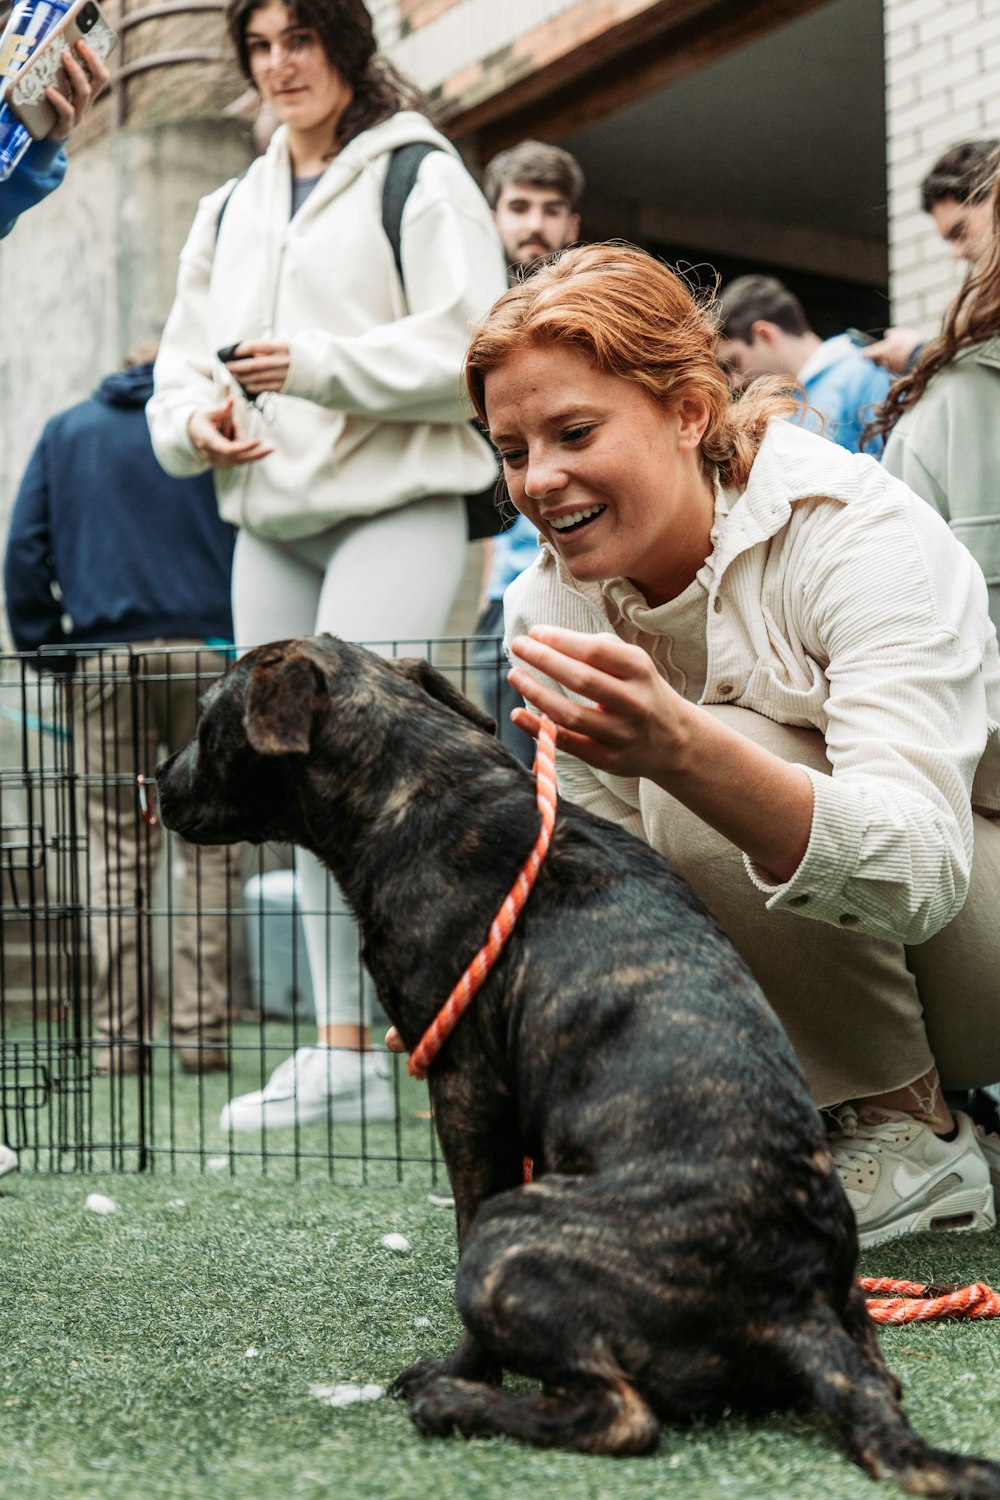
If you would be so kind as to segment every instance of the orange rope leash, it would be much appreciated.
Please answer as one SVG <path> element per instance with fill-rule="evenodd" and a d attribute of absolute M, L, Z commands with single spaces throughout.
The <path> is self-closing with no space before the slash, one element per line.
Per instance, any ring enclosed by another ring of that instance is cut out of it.
<path fill-rule="evenodd" d="M 468 966 L 409 1059 L 408 1070 L 413 1077 L 424 1079 L 435 1058 L 487 977 L 509 938 L 532 889 L 543 859 L 549 847 L 555 819 L 557 792 L 555 768 L 555 727 L 551 720 L 541 716 L 534 767 L 537 803 L 541 817 L 541 827 L 534 846 L 490 927 L 488 938 Z"/>
<path fill-rule="evenodd" d="M 977 1283 L 966 1286 L 940 1283 L 921 1284 L 884 1278 L 857 1278 L 863 1290 L 872 1294 L 866 1300 L 869 1313 L 876 1323 L 894 1324 L 950 1318 L 965 1318 L 980 1319 L 1000 1316 L 1000 1295 L 985 1284 Z"/>

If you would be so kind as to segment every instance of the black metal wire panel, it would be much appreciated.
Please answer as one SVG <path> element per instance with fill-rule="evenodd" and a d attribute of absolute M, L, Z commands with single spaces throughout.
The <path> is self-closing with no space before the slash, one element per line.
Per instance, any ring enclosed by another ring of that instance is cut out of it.
<path fill-rule="evenodd" d="M 68 1172 L 175 1170 L 193 1163 L 205 1171 L 293 1176 L 318 1172 L 347 1182 L 392 1181 L 419 1174 L 435 1182 L 442 1173 L 426 1091 L 393 1059 L 391 1118 L 370 1119 L 363 1088 L 356 1120 L 316 1120 L 240 1131 L 220 1126 L 220 1111 L 229 1099 L 260 1088 L 283 1058 L 316 1042 L 312 971 L 304 942 L 297 852 L 288 846 L 224 851 L 194 850 L 161 828 L 136 778 L 152 778 L 159 757 L 191 734 L 199 697 L 226 663 L 215 650 L 146 645 L 111 646 L 76 654 L 0 655 L 0 1136 L 19 1151 L 21 1171 Z M 451 639 L 375 643 L 384 654 L 426 657 L 487 710 L 496 711 L 505 674 L 498 641 Z M 349 998 L 359 1026 L 371 1019 L 374 1046 L 380 1049 L 386 1024 L 357 955 Z M 325 928 L 352 920 L 333 895 L 323 906 Z M 221 1064 L 218 1071 L 188 1071 L 207 1060 Z"/>

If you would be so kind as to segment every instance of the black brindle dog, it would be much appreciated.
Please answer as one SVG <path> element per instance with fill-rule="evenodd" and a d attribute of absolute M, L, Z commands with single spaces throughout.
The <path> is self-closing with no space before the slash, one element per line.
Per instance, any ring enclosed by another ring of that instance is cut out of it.
<path fill-rule="evenodd" d="M 743 1409 L 817 1406 L 830 1416 L 857 1464 L 922 1496 L 1000 1497 L 1000 1466 L 930 1448 L 907 1426 L 854 1275 L 858 1245 L 852 1215 L 833 1169 L 822 1124 L 783 1032 L 741 960 L 693 894 L 656 853 L 613 825 L 560 802 L 551 848 L 510 944 L 430 1072 L 434 1112 L 456 1200 L 460 1254 L 456 1299 L 467 1332 L 450 1356 L 420 1361 L 395 1381 L 423 1433 L 507 1434 L 533 1444 L 609 1454 L 643 1454 L 656 1446 L 661 1423 Z M 387 662 L 357 646 L 326 637 L 271 644 L 247 654 L 208 692 L 197 738 L 158 769 L 162 821 L 194 843 L 282 840 L 312 849 L 333 871 L 360 923 L 365 958 L 385 1009 L 412 1050 L 482 941 L 539 828 L 533 781 L 491 735 L 492 723 L 425 662 Z M 539 1394 L 503 1390 L 503 1368 L 541 1381 Z M 534 1158 L 536 1181 L 522 1184 L 523 1157 Z"/>

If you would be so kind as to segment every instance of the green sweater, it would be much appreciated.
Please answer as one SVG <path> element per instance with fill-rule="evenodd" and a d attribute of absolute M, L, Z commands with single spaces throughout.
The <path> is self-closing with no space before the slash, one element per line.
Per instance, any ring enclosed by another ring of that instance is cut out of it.
<path fill-rule="evenodd" d="M 1000 337 L 994 337 L 961 353 L 953 363 L 934 377 L 920 400 L 902 416 L 890 435 L 883 457 L 884 466 L 938 510 L 981 567 L 988 585 L 990 616 L 1000 632 Z"/>

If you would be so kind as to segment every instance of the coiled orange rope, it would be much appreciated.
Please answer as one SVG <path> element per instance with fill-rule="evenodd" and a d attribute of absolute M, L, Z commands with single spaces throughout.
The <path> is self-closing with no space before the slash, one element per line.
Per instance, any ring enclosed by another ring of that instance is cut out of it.
<path fill-rule="evenodd" d="M 954 1284 L 922 1284 L 884 1278 L 858 1278 L 859 1284 L 865 1292 L 872 1294 L 866 1299 L 869 1313 L 876 1323 L 895 1324 L 949 1318 L 963 1318 L 980 1319 L 1000 1316 L 1000 1295 L 982 1282 L 964 1286 Z"/>
<path fill-rule="evenodd" d="M 541 818 L 541 827 L 534 846 L 490 927 L 488 939 L 472 960 L 409 1059 L 408 1072 L 416 1078 L 424 1079 L 435 1058 L 487 977 L 511 934 L 532 889 L 543 859 L 549 847 L 555 819 L 557 788 L 555 768 L 555 725 L 543 715 L 540 722 L 534 766 L 537 802 Z"/>

